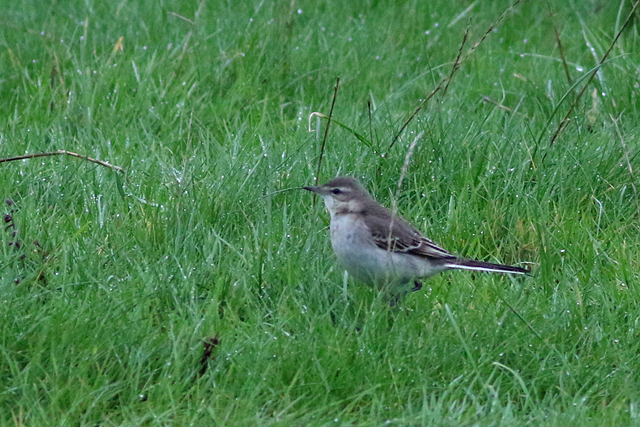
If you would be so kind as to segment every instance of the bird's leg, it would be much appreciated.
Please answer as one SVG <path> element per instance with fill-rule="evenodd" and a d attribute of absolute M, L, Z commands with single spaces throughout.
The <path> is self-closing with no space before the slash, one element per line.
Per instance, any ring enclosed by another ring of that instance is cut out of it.
<path fill-rule="evenodd" d="M 399 294 L 392 294 L 389 302 L 391 307 L 395 307 L 400 301 L 408 292 L 404 291 Z M 414 287 L 409 290 L 412 292 L 416 292 L 421 290 L 423 286 L 422 282 L 419 280 L 415 280 L 414 283 Z"/>
<path fill-rule="evenodd" d="M 411 292 L 416 292 L 421 290 L 423 286 L 422 282 L 420 280 L 416 280 L 414 283 L 415 285 L 411 290 Z"/>

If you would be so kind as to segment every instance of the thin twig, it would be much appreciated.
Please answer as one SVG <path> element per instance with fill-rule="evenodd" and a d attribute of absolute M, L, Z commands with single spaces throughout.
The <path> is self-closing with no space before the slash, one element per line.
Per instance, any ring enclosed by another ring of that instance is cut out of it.
<path fill-rule="evenodd" d="M 400 176 L 398 182 L 395 196 L 392 201 L 392 211 L 391 222 L 389 227 L 388 244 L 388 248 L 392 248 L 392 242 L 391 238 L 393 230 L 394 222 L 398 209 L 397 204 L 397 200 L 399 199 L 402 183 L 407 172 L 410 161 L 418 142 L 421 140 L 425 132 L 421 132 L 415 137 L 408 150 L 402 167 Z"/>
<path fill-rule="evenodd" d="M 442 84 L 446 81 L 443 79 L 438 85 L 418 106 L 414 112 L 405 122 L 398 132 L 397 132 L 387 150 L 387 151 L 391 149 L 399 138 L 400 136 L 408 125 L 418 113 L 427 102 L 442 88 Z"/>
<path fill-rule="evenodd" d="M 105 161 L 99 160 L 86 156 L 81 155 L 76 153 L 65 150 L 59 150 L 54 152 L 42 153 L 36 153 L 13 157 L 0 159 L 0 163 L 12 161 L 22 160 L 35 158 L 52 156 L 59 155 L 67 155 L 75 157 L 107 167 L 115 170 L 119 172 L 126 172 L 123 168 L 111 164 Z"/>
<path fill-rule="evenodd" d="M 501 109 L 511 113 L 514 113 L 514 110 L 510 109 L 512 108 L 507 107 L 500 103 L 494 100 L 487 96 L 483 96 L 483 100 L 486 102 L 488 102 L 496 106 Z"/>
<path fill-rule="evenodd" d="M 554 29 L 556 40 L 563 65 L 568 81 L 570 86 L 573 82 L 569 70 L 568 64 L 565 56 L 558 29 L 553 19 L 554 14 L 551 7 L 549 0 L 547 0 L 547 4 L 552 25 Z"/>
<path fill-rule="evenodd" d="M 522 321 L 525 325 L 534 335 L 540 342 L 549 348 L 553 349 L 546 340 L 545 341 L 542 337 L 524 317 L 499 293 L 495 292 L 499 299 L 508 307 L 510 311 L 518 317 L 518 319 Z"/>
<path fill-rule="evenodd" d="M 451 75 L 442 79 L 436 87 L 418 106 L 411 116 L 406 121 L 394 137 L 387 150 L 390 150 L 394 145 L 408 125 L 428 101 L 440 90 L 441 90 L 446 81 L 451 80 L 456 71 L 460 68 L 461 64 L 469 57 L 494 29 L 498 23 L 502 21 L 508 12 L 510 12 L 522 0 L 516 0 L 513 4 L 506 9 L 500 16 L 487 30 L 480 39 L 480 40 L 473 45 L 461 58 L 457 63 L 458 63 L 457 67 L 454 66 Z M 465 40 L 466 42 L 466 35 Z"/>
<path fill-rule="evenodd" d="M 629 23 L 640 1 L 640 0 L 637 0 L 634 4 L 632 9 L 622 27 L 616 35 L 608 49 L 597 65 L 593 70 L 582 89 L 571 106 L 565 117 L 559 124 L 555 132 L 550 141 L 548 149 L 552 147 L 559 134 L 569 121 L 569 119 L 578 102 L 586 90 L 586 89 L 610 54 L 617 41 Z M 547 154 L 546 152 L 541 160 L 544 161 Z"/>
<path fill-rule="evenodd" d="M 397 191 L 396 195 L 398 196 L 402 185 L 403 180 L 407 172 L 410 161 L 416 146 L 419 140 L 421 140 L 423 135 L 425 131 L 421 132 L 415 137 L 408 150 L 401 170 L 401 174 L 398 181 L 397 186 Z"/>
<path fill-rule="evenodd" d="M 498 23 L 502 21 L 508 12 L 510 12 L 515 6 L 519 4 L 521 0 L 516 0 L 513 4 L 506 9 L 500 16 L 487 30 L 484 34 L 479 41 L 474 44 L 465 55 L 461 62 L 465 61 L 469 57 L 494 29 Z"/>
<path fill-rule="evenodd" d="M 329 129 L 331 123 L 333 111 L 337 96 L 340 78 L 339 80 L 339 76 L 336 81 L 336 84 L 334 88 L 334 94 L 326 127 L 319 157 L 319 160 L 315 180 L 315 184 L 318 185 L 318 181 L 324 152 Z M 315 195 L 314 197 L 314 204 L 315 202 Z"/>
<path fill-rule="evenodd" d="M 470 28 L 470 25 L 468 25 L 465 31 L 462 42 L 460 46 L 459 51 L 448 78 L 442 94 L 442 102 L 444 102 L 444 98 L 452 79 L 454 74 L 460 66 L 460 60 L 462 55 L 463 49 L 467 41 Z"/>

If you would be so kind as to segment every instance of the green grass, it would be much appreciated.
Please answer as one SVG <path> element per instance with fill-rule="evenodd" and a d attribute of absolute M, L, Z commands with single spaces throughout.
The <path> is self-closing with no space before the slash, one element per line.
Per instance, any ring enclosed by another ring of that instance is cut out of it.
<path fill-rule="evenodd" d="M 176 2 L 3 2 L 4 19 L 0 31 L 0 157 L 65 149 L 125 167 L 127 175 L 75 158 L 60 156 L 0 164 L 0 195 L 8 229 L 0 232 L 0 425 L 106 426 L 197 425 L 637 425 L 640 414 L 640 303 L 637 175 L 638 153 L 640 39 L 636 20 L 628 27 L 553 146 L 548 141 L 575 98 L 561 62 L 553 27 L 557 26 L 574 83 L 597 64 L 586 40 L 600 60 L 632 6 L 600 1 L 551 4 L 556 14 L 551 20 L 546 2 L 525 1 L 515 7 L 458 70 L 444 98 L 439 94 L 426 104 L 386 156 L 381 157 L 406 119 L 450 70 L 469 24 L 467 51 L 509 5 L 508 1 L 312 2 Z M 326 120 L 306 120 L 312 111 L 328 114 L 337 76 L 341 79 L 333 117 L 367 139 L 362 143 L 349 129 L 331 126 L 319 181 L 341 174 L 357 176 L 386 205 L 396 201 L 401 213 L 440 245 L 459 255 L 533 267 L 530 278 L 460 272 L 438 275 L 394 310 L 378 292 L 345 278 L 334 262 L 326 227 L 328 216 L 306 191 L 279 191 L 314 183 Z M 422 132 L 398 198 L 395 188 L 410 143 Z M 203 340 L 218 335 L 220 342 L 202 371 Z"/>

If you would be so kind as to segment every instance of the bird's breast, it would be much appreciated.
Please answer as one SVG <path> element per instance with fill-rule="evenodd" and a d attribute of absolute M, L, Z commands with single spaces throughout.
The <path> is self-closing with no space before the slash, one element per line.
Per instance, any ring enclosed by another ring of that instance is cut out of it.
<path fill-rule="evenodd" d="M 358 244 L 357 240 L 361 240 L 360 235 L 366 231 L 364 223 L 353 215 L 345 215 L 336 215 L 331 222 L 330 229 L 332 246 L 337 256 L 340 257 L 342 253 L 353 250 L 353 246 Z"/>

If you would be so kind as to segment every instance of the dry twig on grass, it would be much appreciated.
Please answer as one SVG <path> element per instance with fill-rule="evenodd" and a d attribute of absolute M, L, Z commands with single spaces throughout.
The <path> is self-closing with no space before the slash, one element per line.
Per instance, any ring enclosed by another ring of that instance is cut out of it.
<path fill-rule="evenodd" d="M 46 157 L 60 155 L 66 155 L 79 158 L 94 163 L 116 170 L 116 171 L 124 173 L 126 171 L 119 166 L 113 165 L 108 162 L 81 155 L 76 153 L 65 150 L 56 150 L 58 151 L 43 153 L 36 153 L 13 157 L 0 159 L 0 163 L 12 161 L 22 160 L 42 157 Z"/>

